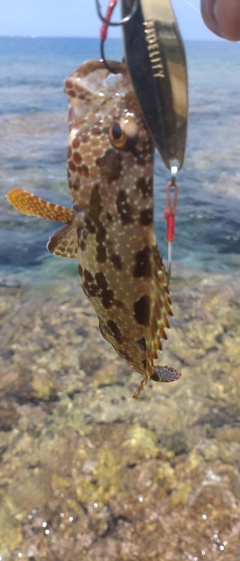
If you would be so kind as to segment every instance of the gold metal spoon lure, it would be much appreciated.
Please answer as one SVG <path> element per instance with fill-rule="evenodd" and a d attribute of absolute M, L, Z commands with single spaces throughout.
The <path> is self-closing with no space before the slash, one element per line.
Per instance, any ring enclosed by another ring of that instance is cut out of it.
<path fill-rule="evenodd" d="M 170 0 L 138 0 L 138 6 L 133 16 L 127 21 L 123 27 L 126 60 L 128 69 L 145 121 L 156 147 L 160 153 L 165 164 L 171 172 L 171 177 L 167 189 L 167 200 L 169 200 L 170 188 L 174 189 L 174 199 L 177 199 L 176 174 L 183 165 L 186 141 L 188 110 L 188 91 L 186 58 L 184 46 L 173 9 Z M 172 242 L 174 238 L 174 216 L 177 210 L 169 202 L 165 214 L 167 222 L 168 260 L 168 272 L 170 277 L 172 254 Z M 133 7 L 134 0 L 122 0 L 122 16 L 125 17 Z"/>
<path fill-rule="evenodd" d="M 166 166 L 171 169 L 173 161 L 179 170 L 183 164 L 185 149 L 187 125 L 188 103 L 186 57 L 183 43 L 170 0 L 139 0 L 137 10 L 133 16 L 123 27 L 126 60 L 129 73 L 147 126 L 155 144 L 161 155 Z M 122 12 L 123 18 L 127 15 L 133 6 L 134 0 L 122 0 Z"/>

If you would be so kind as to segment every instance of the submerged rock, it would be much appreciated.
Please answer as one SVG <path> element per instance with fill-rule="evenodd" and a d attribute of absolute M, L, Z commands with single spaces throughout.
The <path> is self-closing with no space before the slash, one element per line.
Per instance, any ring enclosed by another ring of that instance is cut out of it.
<path fill-rule="evenodd" d="M 0 391 L 1 395 L 0 436 L 1 471 L 0 508 L 0 557 L 13 561 L 21 554 L 22 561 L 71 561 L 75 559 L 118 561 L 137 559 L 141 561 L 167 561 L 199 559 L 239 561 L 240 477 L 239 473 L 240 441 L 239 432 L 240 364 L 235 337 L 239 335 L 240 289 L 233 279 L 196 278 L 172 283 L 176 307 L 169 339 L 162 360 L 181 370 L 183 375 L 179 385 L 149 383 L 141 399 L 136 402 L 131 396 L 139 381 L 139 375 L 126 368 L 99 334 L 97 321 L 88 304 L 80 302 L 76 295 L 62 292 L 56 298 L 31 301 L 20 290 L 10 291 L 8 298 L 0 292 L 1 360 Z"/>

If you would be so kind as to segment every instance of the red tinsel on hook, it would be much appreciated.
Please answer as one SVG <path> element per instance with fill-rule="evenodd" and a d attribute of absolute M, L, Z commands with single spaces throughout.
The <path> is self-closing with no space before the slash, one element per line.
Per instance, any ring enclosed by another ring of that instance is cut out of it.
<path fill-rule="evenodd" d="M 109 1 L 106 14 L 105 19 L 106 20 L 109 22 L 112 15 L 114 9 L 117 3 L 117 0 L 109 0 Z M 100 37 L 102 41 L 105 41 L 107 37 L 108 25 L 108 23 L 104 22 L 101 27 L 100 32 Z"/>
<path fill-rule="evenodd" d="M 164 213 L 164 218 L 166 219 L 167 223 L 167 227 L 166 238 L 167 242 L 170 242 L 174 241 L 175 233 L 175 215 L 177 211 L 178 188 L 177 184 L 170 181 L 167 186 L 166 192 L 167 198 L 167 207 Z M 171 204 L 171 188 L 175 189 L 174 190 L 173 200 L 173 204 Z"/>

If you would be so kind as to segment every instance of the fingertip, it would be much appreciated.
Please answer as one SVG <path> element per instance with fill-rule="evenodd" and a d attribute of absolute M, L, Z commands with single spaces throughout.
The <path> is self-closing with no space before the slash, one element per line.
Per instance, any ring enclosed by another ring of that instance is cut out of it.
<path fill-rule="evenodd" d="M 240 7 L 239 0 L 229 0 L 226 4 L 226 0 L 215 0 L 213 7 L 214 16 L 223 37 L 228 40 L 234 41 L 238 41 L 240 38 Z"/>
<path fill-rule="evenodd" d="M 219 25 L 215 15 L 214 9 L 216 2 L 216 0 L 201 0 L 201 11 L 203 20 L 207 27 L 216 35 L 223 37 L 223 36 L 219 27 Z"/>
<path fill-rule="evenodd" d="M 203 19 L 207 27 L 215 34 L 228 40 L 236 41 L 240 40 L 240 17 L 239 0 L 223 0 L 201 0 L 201 11 Z"/>

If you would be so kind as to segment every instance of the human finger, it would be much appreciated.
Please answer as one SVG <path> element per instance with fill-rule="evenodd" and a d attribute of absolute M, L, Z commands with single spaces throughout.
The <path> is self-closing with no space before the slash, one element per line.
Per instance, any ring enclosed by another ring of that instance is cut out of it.
<path fill-rule="evenodd" d="M 228 0 L 226 3 L 226 0 L 201 0 L 201 8 L 202 14 L 204 21 L 211 31 L 220 36 L 230 40 L 235 41 L 240 40 L 240 0 Z"/>

